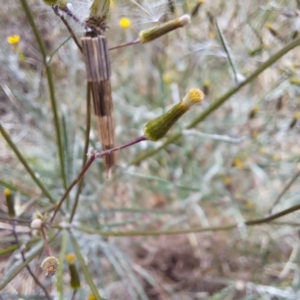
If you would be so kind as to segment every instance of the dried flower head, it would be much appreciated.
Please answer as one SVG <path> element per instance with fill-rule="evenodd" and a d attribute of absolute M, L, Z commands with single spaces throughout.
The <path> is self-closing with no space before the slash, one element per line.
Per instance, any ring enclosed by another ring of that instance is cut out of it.
<path fill-rule="evenodd" d="M 48 256 L 50 257 L 45 258 L 41 264 L 41 267 L 45 273 L 46 276 L 51 276 L 55 275 L 56 272 L 58 267 L 59 263 L 58 259 L 52 256 Z"/>

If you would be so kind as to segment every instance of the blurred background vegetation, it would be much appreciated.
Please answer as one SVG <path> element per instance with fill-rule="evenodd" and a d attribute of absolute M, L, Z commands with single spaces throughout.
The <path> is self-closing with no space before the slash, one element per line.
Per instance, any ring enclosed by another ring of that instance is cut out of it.
<path fill-rule="evenodd" d="M 19 221 L 15 230 L 21 244 L 26 243 L 26 258 L 33 254 L 30 267 L 54 299 L 92 299 L 91 293 L 99 299 L 300 299 L 300 269 L 299 212 L 295 211 L 273 222 L 251 227 L 243 225 L 246 220 L 258 219 L 297 205 L 300 201 L 299 170 L 300 145 L 298 120 L 300 83 L 299 48 L 289 51 L 243 87 L 239 88 L 201 123 L 189 124 L 231 89 L 237 87 L 275 53 L 297 39 L 300 28 L 299 0 L 215 1 L 125 0 L 111 2 L 107 35 L 110 47 L 136 39 L 140 30 L 194 11 L 190 24 L 146 45 L 136 45 L 111 51 L 112 84 L 117 146 L 142 135 L 143 125 L 179 101 L 190 88 L 199 87 L 207 93 L 204 102 L 187 113 L 172 129 L 165 140 L 155 143 L 146 141 L 119 151 L 117 165 L 110 179 L 105 178 L 101 159 L 97 160 L 85 174 L 78 207 L 70 230 L 64 230 L 66 218 L 61 214 L 46 229 L 48 236 L 56 235 L 50 244 L 52 255 L 60 259 L 58 274 L 50 278 L 43 275 L 40 265 L 45 256 L 40 237 L 31 234 L 30 222 L 35 212 L 51 212 L 52 204 L 36 184 L 5 140 L 0 135 L 0 299 L 45 299 L 43 291 L 28 274 L 12 233 L 3 190 L 9 187 L 14 197 Z M 31 27 L 19 1 L 5 1 L 0 10 L 0 123 L 38 178 L 50 192 L 55 202 L 60 199 L 65 190 L 61 174 L 51 102 L 43 58 Z M 86 128 L 86 73 L 82 57 L 66 28 L 50 7 L 37 0 L 27 0 L 47 51 L 47 62 L 52 71 L 68 186 L 81 170 Z M 76 266 L 80 269 L 81 286 L 75 295 L 69 283 L 68 265 L 64 258 L 67 253 L 76 253 Z M 70 0 L 72 10 L 82 21 L 87 17 L 90 0 Z M 62 208 L 68 218 L 78 187 L 71 191 Z M 92 128 L 90 134 L 90 147 L 100 150 L 92 112 Z M 66 18 L 78 36 L 82 37 L 83 29 L 71 19 Z M 179 133 L 180 138 L 171 140 L 162 149 L 158 149 L 167 138 Z M 89 279 L 93 281 L 100 295 L 95 295 Z M 232 224 L 240 224 L 232 230 L 220 228 Z M 17 43 L 8 42 L 15 35 L 20 36 Z M 175 235 L 169 234 L 182 229 L 189 232 Z M 127 18 L 127 26 L 120 24 L 120 18 Z M 196 233 L 202 228 L 209 228 L 204 232 Z"/>

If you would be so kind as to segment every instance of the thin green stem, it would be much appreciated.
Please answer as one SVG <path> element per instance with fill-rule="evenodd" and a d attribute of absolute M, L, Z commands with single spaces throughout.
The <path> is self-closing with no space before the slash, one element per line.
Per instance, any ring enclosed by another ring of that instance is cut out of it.
<path fill-rule="evenodd" d="M 300 175 L 300 169 L 290 180 L 288 183 L 283 189 L 274 202 L 272 206 L 269 211 L 270 213 L 270 215 L 273 211 L 275 207 L 280 201 L 283 196 L 289 189 L 294 183 Z"/>
<path fill-rule="evenodd" d="M 32 13 L 30 8 L 26 0 L 20 0 L 22 6 L 25 12 L 27 19 L 29 23 L 32 28 L 33 32 L 39 46 L 39 48 L 43 58 L 43 62 L 46 70 L 46 75 L 48 83 L 50 95 L 50 98 L 52 109 L 56 134 L 57 146 L 59 154 L 60 166 L 62 179 L 63 181 L 63 185 L 66 190 L 67 186 L 67 183 L 65 171 L 64 158 L 62 143 L 57 107 L 55 95 L 55 90 L 53 81 L 51 68 L 47 62 L 47 55 L 45 46 L 40 33 L 34 21 Z"/>
<path fill-rule="evenodd" d="M 249 83 L 253 81 L 256 77 L 273 64 L 284 55 L 296 47 L 300 45 L 300 37 L 287 45 L 280 50 L 271 57 L 265 62 L 260 65 L 248 78 L 241 82 L 235 87 L 231 89 L 217 99 L 204 111 L 183 129 L 189 129 L 194 127 L 205 119 L 214 111 L 218 108 L 225 102 L 233 95 L 237 93 L 240 89 Z M 158 147 L 145 152 L 138 156 L 128 164 L 130 165 L 139 163 L 143 160 L 155 154 L 168 145 L 176 141 L 182 136 L 181 132 L 174 134 L 170 136 Z"/>
<path fill-rule="evenodd" d="M 298 210 L 300 210 L 300 204 L 298 204 L 280 212 L 263 218 L 251 220 L 244 222 L 240 223 L 236 223 L 225 226 L 201 227 L 191 228 L 187 229 L 169 230 L 163 231 L 155 231 L 147 230 L 135 231 L 119 232 L 109 231 L 95 230 L 89 227 L 79 226 L 74 226 L 75 229 L 82 232 L 92 234 L 98 234 L 104 236 L 114 236 L 118 237 L 133 236 L 148 236 L 171 235 L 179 234 L 196 233 L 205 232 L 222 231 L 226 231 L 236 229 L 244 226 L 245 227 L 255 226 L 264 224 L 269 223 L 274 220 L 289 214 Z M 274 225 L 282 225 L 279 223 L 274 223 Z"/>
<path fill-rule="evenodd" d="M 220 29 L 217 21 L 215 20 L 214 19 L 215 25 L 216 26 L 221 42 L 223 47 L 227 55 L 228 61 L 232 69 L 232 71 L 234 75 L 235 83 L 238 84 L 239 82 L 238 83 L 237 71 L 234 63 L 231 56 L 230 50 L 227 44 L 227 42 L 224 35 L 223 34 Z"/>
<path fill-rule="evenodd" d="M 91 124 L 91 85 L 89 82 L 87 85 L 87 93 L 86 98 L 87 106 L 87 110 L 86 115 L 87 113 L 86 124 L 85 144 L 84 146 L 82 162 L 82 168 L 80 169 L 83 169 L 86 163 L 87 159 L 87 155 L 89 144 L 89 139 Z M 69 221 L 69 223 L 72 223 L 73 218 L 75 214 L 78 204 L 80 193 L 81 193 L 84 176 L 79 180 L 77 191 L 72 209 Z"/>
<path fill-rule="evenodd" d="M 83 257 L 81 253 L 80 248 L 75 237 L 71 234 L 70 236 L 73 247 L 77 258 L 81 267 L 82 273 L 83 273 L 88 284 L 96 300 L 102 300 L 102 298 L 99 293 L 98 290 L 98 288 L 95 284 L 93 280 L 93 275 L 89 272 Z"/>
<path fill-rule="evenodd" d="M 27 162 L 14 143 L 6 132 L 1 123 L 0 124 L 0 131 L 2 135 L 6 141 L 12 149 L 26 170 L 33 180 L 37 185 L 45 196 L 49 198 L 49 199 L 52 203 L 56 203 L 56 202 L 50 193 L 40 180 L 36 177 L 35 173 L 31 168 Z"/>
<path fill-rule="evenodd" d="M 48 61 L 49 66 L 51 62 L 51 61 L 56 53 L 57 53 L 60 48 L 72 38 L 72 36 L 70 36 L 62 42 L 52 53 L 50 56 L 49 60 Z"/>

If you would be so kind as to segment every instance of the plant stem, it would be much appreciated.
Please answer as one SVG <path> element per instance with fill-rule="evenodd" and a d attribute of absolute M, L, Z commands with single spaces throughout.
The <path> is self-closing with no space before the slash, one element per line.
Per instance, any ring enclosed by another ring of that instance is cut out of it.
<path fill-rule="evenodd" d="M 54 13 L 60 18 L 68 30 L 75 43 L 80 51 L 81 53 L 82 51 L 82 47 L 75 34 L 67 21 L 64 16 L 64 15 L 61 14 L 58 9 L 58 6 L 54 6 L 53 9 Z M 62 10 L 68 14 L 71 13 L 72 15 L 72 17 L 74 17 L 74 13 L 73 15 L 67 8 Z M 77 17 L 76 20 L 78 20 Z"/>
<path fill-rule="evenodd" d="M 171 235 L 179 234 L 196 233 L 205 232 L 220 231 L 224 231 L 236 229 L 244 226 L 247 227 L 260 225 L 268 223 L 283 216 L 287 215 L 300 209 L 300 204 L 298 204 L 280 212 L 260 219 L 249 220 L 241 223 L 236 223 L 225 226 L 205 227 L 198 227 L 194 228 L 173 230 L 159 231 L 154 231 L 148 230 L 120 232 L 109 231 L 95 230 L 87 227 L 79 226 L 74 226 L 74 228 L 81 232 L 93 234 L 98 234 L 104 236 L 114 236 L 118 237 L 133 236 L 148 236 Z M 277 225 L 281 224 L 275 223 Z"/>
<path fill-rule="evenodd" d="M 55 90 L 52 75 L 51 69 L 47 61 L 47 55 L 45 46 L 40 33 L 34 21 L 32 13 L 30 8 L 26 0 L 20 0 L 22 6 L 25 12 L 27 19 L 29 23 L 32 28 L 33 32 L 39 46 L 39 48 L 43 58 L 43 63 L 45 67 L 46 71 L 46 75 L 48 83 L 50 95 L 50 98 L 54 120 L 56 136 L 58 152 L 59 152 L 60 168 L 64 188 L 67 189 L 67 183 L 65 171 L 64 160 L 63 150 L 61 137 L 59 120 L 58 116 L 56 100 L 55 95 Z"/>
<path fill-rule="evenodd" d="M 300 175 L 300 169 L 291 179 L 288 183 L 283 189 L 274 202 L 271 208 L 270 209 L 269 213 L 272 214 L 273 211 L 275 206 L 278 204 L 283 196 L 294 183 L 296 180 Z"/>
<path fill-rule="evenodd" d="M 144 136 L 142 136 L 134 140 L 111 149 L 106 150 L 100 153 L 98 153 L 95 151 L 92 152 L 90 157 L 86 164 L 79 174 L 68 187 L 58 203 L 56 207 L 53 215 L 50 222 L 54 222 L 53 221 L 58 211 L 69 193 L 72 189 L 78 182 L 85 173 L 89 168 L 96 158 L 100 158 L 108 154 L 110 154 L 117 151 L 135 144 L 148 139 Z"/>
<path fill-rule="evenodd" d="M 254 80 L 256 77 L 273 64 L 284 55 L 296 47 L 300 45 L 300 37 L 287 45 L 280 50 L 272 56 L 265 62 L 260 65 L 248 78 L 241 82 L 235 87 L 231 89 L 224 94 L 220 97 L 215 100 L 210 106 L 191 122 L 183 129 L 191 129 L 204 120 L 215 110 L 218 108 L 232 96 L 235 94 L 243 87 Z M 172 135 L 164 141 L 164 143 L 158 147 L 145 152 L 138 156 L 129 163 L 129 165 L 136 164 L 140 163 L 143 160 L 155 154 L 168 145 L 176 141 L 182 136 L 181 132 Z"/>

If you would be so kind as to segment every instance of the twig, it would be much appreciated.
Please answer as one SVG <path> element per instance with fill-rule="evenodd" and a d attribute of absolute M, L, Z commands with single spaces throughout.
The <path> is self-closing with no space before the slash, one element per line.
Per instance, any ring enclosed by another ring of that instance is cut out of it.
<path fill-rule="evenodd" d="M 300 169 L 294 176 L 283 189 L 274 202 L 272 206 L 269 211 L 270 214 L 272 214 L 275 207 L 280 201 L 283 196 L 293 184 L 300 175 Z"/>
<path fill-rule="evenodd" d="M 95 230 L 91 228 L 87 227 L 79 226 L 74 226 L 75 229 L 82 232 L 92 234 L 98 234 L 104 236 L 113 236 L 117 237 L 134 236 L 151 236 L 168 235 L 172 235 L 192 233 L 208 232 L 219 231 L 226 231 L 235 229 L 243 227 L 247 227 L 260 225 L 264 224 L 269 223 L 274 220 L 289 214 L 298 210 L 300 210 L 300 204 L 298 204 L 280 212 L 260 219 L 249 220 L 245 222 L 240 223 L 236 223 L 225 226 L 201 227 L 185 229 L 171 230 L 154 231 L 148 230 L 120 232 L 111 231 Z M 274 225 L 282 225 L 281 223 L 275 222 L 274 221 Z M 283 225 L 289 225 L 284 223 Z"/>
<path fill-rule="evenodd" d="M 87 116 L 86 123 L 86 127 L 85 144 L 83 152 L 83 158 L 82 169 L 83 169 L 86 163 L 89 144 L 89 139 L 91 124 L 91 84 L 87 82 L 87 96 L 86 94 L 87 100 L 87 113 L 86 111 Z M 83 177 L 82 177 L 79 182 L 78 186 L 77 191 L 72 209 L 69 221 L 69 223 L 71 223 L 75 214 L 77 207 L 82 187 L 83 181 Z"/>
<path fill-rule="evenodd" d="M 57 146 L 59 154 L 60 168 L 64 188 L 67 188 L 67 183 L 65 171 L 64 158 L 62 142 L 57 107 L 55 95 L 55 90 L 52 76 L 52 72 L 50 67 L 47 62 L 47 55 L 45 46 L 38 29 L 34 21 L 32 13 L 30 8 L 26 0 L 20 0 L 22 6 L 25 12 L 28 21 L 33 31 L 35 37 L 39 46 L 40 52 L 43 58 L 43 63 L 45 67 L 46 71 L 46 75 L 48 83 L 50 95 L 50 99 L 53 113 L 55 127 Z"/>
<path fill-rule="evenodd" d="M 56 207 L 53 215 L 50 221 L 52 223 L 54 219 L 58 210 L 59 210 L 65 199 L 74 186 L 76 185 L 81 178 L 86 172 L 89 168 L 96 158 L 100 158 L 108 154 L 110 154 L 117 151 L 148 139 L 144 136 L 142 136 L 134 140 L 119 146 L 104 151 L 100 153 L 98 153 L 95 151 L 92 152 L 90 157 L 86 164 L 82 170 L 79 174 L 73 181 L 66 190 L 65 192 L 59 201 Z"/>
<path fill-rule="evenodd" d="M 54 6 L 52 7 L 54 12 L 62 21 L 68 30 L 77 46 L 80 51 L 81 53 L 82 51 L 82 47 L 77 38 L 74 32 L 63 15 L 59 12 L 59 10 L 58 6 Z M 62 9 L 65 12 L 71 12 L 67 9 Z M 74 17 L 74 14 L 70 13 L 72 14 L 72 17 Z"/>
<path fill-rule="evenodd" d="M 75 300 L 76 295 L 77 291 L 78 290 L 74 290 L 72 295 L 71 300 Z"/>
<path fill-rule="evenodd" d="M 51 251 L 48 243 L 47 238 L 45 231 L 43 227 L 42 226 L 40 230 L 44 244 L 44 249 L 47 257 L 50 257 L 51 255 Z"/>
<path fill-rule="evenodd" d="M 138 39 L 135 40 L 130 42 L 126 42 L 126 43 L 115 46 L 108 49 L 109 51 L 125 47 L 138 44 L 140 43 L 140 40 Z"/>
<path fill-rule="evenodd" d="M 52 53 L 49 57 L 48 62 L 48 64 L 50 64 L 52 59 L 53 59 L 54 56 L 63 45 L 69 41 L 72 37 L 70 36 L 60 44 Z"/>
<path fill-rule="evenodd" d="M 254 80 L 255 78 L 279 59 L 291 50 L 300 45 L 300 38 L 299 38 L 288 44 L 272 56 L 265 62 L 260 65 L 251 75 L 241 82 L 235 87 L 231 89 L 224 94 L 220 97 L 215 100 L 210 106 L 191 122 L 184 129 L 190 129 L 194 127 L 199 123 L 206 119 L 210 114 L 218 108 L 232 96 L 238 92 L 243 87 Z M 155 154 L 166 147 L 167 145 L 172 143 L 178 140 L 182 135 L 181 131 L 172 135 L 168 138 L 158 147 L 145 152 L 138 156 L 128 164 L 130 165 L 139 163 L 143 160 Z"/>
<path fill-rule="evenodd" d="M 45 297 L 49 300 L 51 300 L 51 298 L 47 290 L 46 289 L 33 272 L 28 264 L 27 263 L 26 268 L 38 286 L 44 291 L 45 295 Z M 19 241 L 18 236 L 15 229 L 16 225 L 16 221 L 12 221 L 12 231 L 17 245 L 20 250 L 20 251 L 22 258 L 23 262 L 27 261 L 26 260 L 23 250 L 22 251 L 20 245 Z"/>
<path fill-rule="evenodd" d="M 65 7 L 61 9 L 64 12 L 69 16 L 77 23 L 83 27 L 84 27 L 84 25 L 79 19 L 73 12 L 69 10 L 67 6 L 65 6 Z"/>

